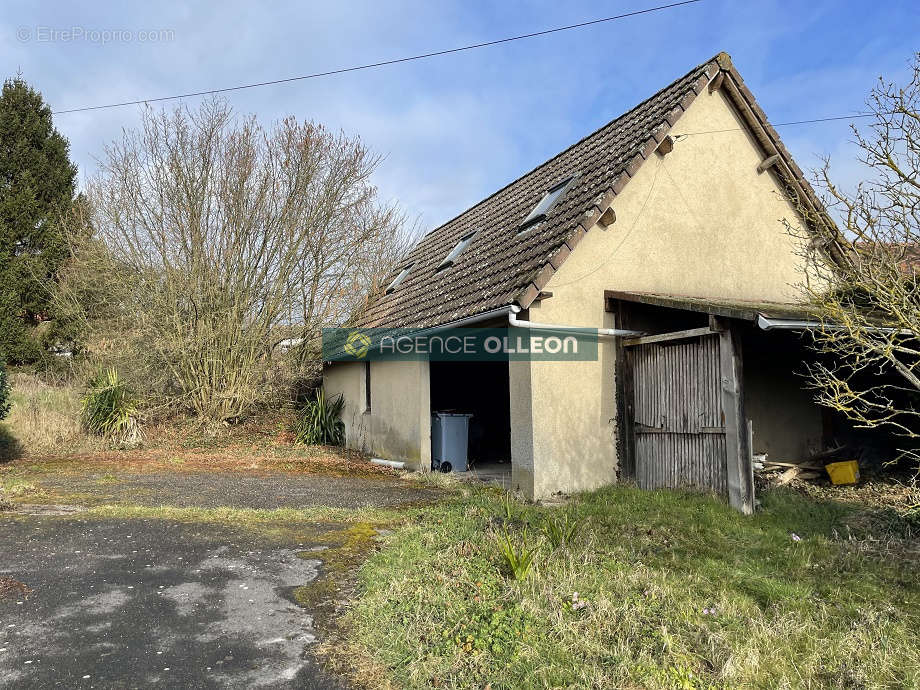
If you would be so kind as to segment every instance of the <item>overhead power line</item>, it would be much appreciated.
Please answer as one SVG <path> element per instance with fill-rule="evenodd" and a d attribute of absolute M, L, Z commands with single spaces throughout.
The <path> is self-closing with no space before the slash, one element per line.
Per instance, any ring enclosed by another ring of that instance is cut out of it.
<path fill-rule="evenodd" d="M 893 112 L 887 113 L 872 113 L 863 112 L 847 115 L 842 115 L 822 117 L 810 119 L 774 123 L 770 123 L 774 128 L 788 126 L 820 123 L 834 121 L 840 121 L 872 117 L 882 114 L 897 114 Z M 707 130 L 683 133 L 678 137 L 694 136 L 706 134 L 715 134 L 728 132 L 741 131 L 743 127 L 735 127 L 716 130 Z"/>
<path fill-rule="evenodd" d="M 53 111 L 56 115 L 114 108 L 230 92 L 306 80 L 370 69 L 451 54 L 572 30 L 697 3 L 704 0 L 682 0 L 682 1 L 597 19 L 494 40 L 421 54 L 321 72 L 254 83 L 199 91 L 176 95 L 142 99 Z"/>

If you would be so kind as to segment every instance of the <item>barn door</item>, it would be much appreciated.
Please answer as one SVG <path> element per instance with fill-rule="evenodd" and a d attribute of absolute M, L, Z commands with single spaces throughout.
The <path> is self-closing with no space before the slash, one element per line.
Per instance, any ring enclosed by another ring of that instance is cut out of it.
<path fill-rule="evenodd" d="M 734 348 L 732 335 L 726 331 L 662 342 L 638 343 L 625 347 L 625 363 L 630 383 L 629 419 L 632 435 L 630 446 L 636 482 L 644 489 L 671 488 L 694 486 L 709 489 L 728 498 L 740 511 L 749 512 L 753 509 L 753 486 L 750 460 L 740 387 L 740 360 Z"/>

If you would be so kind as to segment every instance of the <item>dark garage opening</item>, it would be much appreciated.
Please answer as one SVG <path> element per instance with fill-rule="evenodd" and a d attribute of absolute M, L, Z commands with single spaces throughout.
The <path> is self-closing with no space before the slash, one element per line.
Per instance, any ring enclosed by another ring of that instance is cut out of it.
<path fill-rule="evenodd" d="M 510 440 L 510 414 L 509 369 L 507 361 L 446 362 L 434 361 L 430 363 L 430 389 L 431 411 L 471 414 L 468 445 L 468 461 L 471 469 L 477 472 L 500 471 L 510 472 L 511 447 Z"/>

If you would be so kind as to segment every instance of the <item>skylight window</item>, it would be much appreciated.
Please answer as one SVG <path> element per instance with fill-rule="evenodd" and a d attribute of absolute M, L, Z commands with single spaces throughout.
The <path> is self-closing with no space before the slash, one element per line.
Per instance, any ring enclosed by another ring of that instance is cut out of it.
<path fill-rule="evenodd" d="M 408 266 L 404 267 L 398 275 L 390 284 L 385 290 L 385 294 L 389 294 L 393 292 L 405 279 L 408 275 L 413 265 L 414 264 L 409 264 Z"/>
<path fill-rule="evenodd" d="M 471 243 L 477 231 L 473 231 L 463 236 L 442 262 L 438 265 L 438 270 L 449 267 L 455 263 L 458 258 L 466 249 Z"/>
<path fill-rule="evenodd" d="M 544 219 L 549 211 L 553 208 L 570 186 L 576 177 L 572 176 L 548 190 L 536 206 L 524 220 L 521 225 L 521 230 Z"/>

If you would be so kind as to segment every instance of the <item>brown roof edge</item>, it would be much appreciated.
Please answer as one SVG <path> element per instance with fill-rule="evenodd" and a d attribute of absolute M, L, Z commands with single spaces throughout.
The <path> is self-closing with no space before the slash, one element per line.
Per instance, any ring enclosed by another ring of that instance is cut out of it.
<path fill-rule="evenodd" d="M 812 231 L 816 223 L 826 224 L 831 230 L 836 231 L 836 225 L 801 169 L 796 163 L 773 126 L 769 122 L 765 113 L 733 64 L 730 56 L 724 52 L 720 52 L 715 59 L 722 71 L 730 77 L 722 85 L 729 97 L 753 132 L 766 158 L 778 154 L 782 164 L 771 167 L 785 185 L 791 188 L 807 207 L 808 212 L 813 213 L 813 218 L 803 214 L 803 219 Z"/>
<path fill-rule="evenodd" d="M 811 230 L 815 221 L 834 224 L 823 204 L 788 151 L 734 65 L 729 54 L 723 51 L 710 60 L 703 74 L 684 98 L 655 129 L 653 137 L 643 144 L 639 154 L 598 204 L 587 211 L 584 218 L 570 233 L 566 241 L 550 252 L 544 264 L 534 272 L 528 285 L 514 301 L 523 308 L 528 308 L 578 243 L 600 216 L 612 205 L 613 201 L 669 132 L 681 115 L 708 85 L 719 82 L 718 88 L 725 89 L 731 101 L 755 136 L 766 157 L 779 154 L 782 164 L 771 167 L 784 185 L 792 189 L 804 202 L 814 217 L 801 216 Z"/>
<path fill-rule="evenodd" d="M 771 318 L 800 318 L 814 316 L 814 311 L 804 304 L 770 302 L 746 300 L 716 299 L 692 296 L 626 291 L 604 290 L 605 305 L 611 300 L 616 300 L 707 314 L 754 322 L 761 315 Z"/>
<path fill-rule="evenodd" d="M 638 151 L 625 170 L 615 181 L 612 187 L 599 197 L 597 203 L 585 212 L 584 217 L 570 232 L 565 241 L 549 253 L 544 264 L 534 271 L 529 283 L 514 301 L 522 308 L 527 309 L 549 281 L 581 239 L 612 204 L 616 197 L 626 186 L 631 178 L 635 176 L 646 160 L 652 156 L 660 143 L 665 139 L 671 129 L 696 98 L 719 73 L 721 67 L 719 61 L 721 57 L 729 58 L 723 51 L 706 63 L 704 74 L 693 84 L 686 95 L 653 130 L 652 136 L 641 145 Z M 642 103 L 653 99 L 665 89 L 663 89 Z M 689 74 L 700 69 L 701 65 L 694 69 Z"/>

